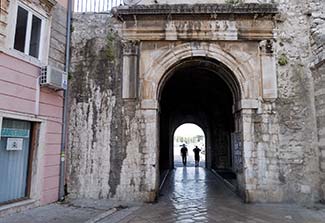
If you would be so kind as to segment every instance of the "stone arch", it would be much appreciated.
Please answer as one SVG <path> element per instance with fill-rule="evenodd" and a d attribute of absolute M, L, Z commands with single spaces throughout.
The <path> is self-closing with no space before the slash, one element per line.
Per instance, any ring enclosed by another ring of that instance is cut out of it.
<path fill-rule="evenodd" d="M 231 50 L 221 44 L 204 42 L 190 42 L 181 44 L 175 43 L 171 43 L 167 46 L 159 48 L 153 43 L 153 48 L 145 49 L 140 55 L 141 59 L 140 66 L 140 98 L 143 117 L 146 121 L 146 125 L 148 130 L 148 137 L 147 144 L 148 148 L 156 148 L 153 152 L 157 168 L 155 181 L 158 189 L 161 167 L 160 158 L 162 157 L 160 140 L 169 143 L 160 134 L 162 131 L 160 123 L 161 118 L 160 103 L 160 92 L 164 89 L 164 85 L 168 80 L 169 76 L 173 76 L 173 69 L 178 69 L 184 61 L 192 61 L 197 59 L 214 63 L 221 67 L 223 67 L 229 71 L 218 77 L 222 79 L 222 75 L 231 77 L 230 81 L 237 88 L 236 93 L 236 97 L 233 97 L 233 104 L 232 111 L 234 114 L 234 131 L 232 135 L 236 146 L 236 159 L 234 171 L 237 175 L 239 192 L 244 198 L 246 186 L 249 181 L 249 172 L 251 168 L 247 169 L 242 167 L 249 164 L 249 158 L 244 155 L 253 149 L 253 139 L 250 134 L 243 134 L 253 132 L 252 118 L 251 116 L 258 107 L 258 99 L 261 95 L 260 83 L 261 81 L 259 63 L 257 54 L 251 55 L 247 52 L 236 49 Z M 213 138 L 209 130 L 205 138 Z M 207 152 L 211 153 L 212 150 L 207 143 Z M 212 155 L 206 163 L 212 163 Z M 206 168 L 212 168 L 208 164 Z M 169 166 L 171 166 L 169 158 Z M 216 74 L 219 72 L 212 72 Z"/>
<path fill-rule="evenodd" d="M 233 99 L 235 99 L 235 101 L 239 101 L 242 98 L 241 93 L 240 85 L 233 73 L 230 69 L 223 64 L 218 61 L 214 60 L 211 60 L 211 58 L 203 57 L 190 57 L 192 58 L 188 58 L 184 59 L 177 64 L 170 68 L 170 70 L 166 71 L 166 73 L 159 83 L 157 96 L 158 100 L 160 100 L 162 91 L 165 85 L 169 78 L 171 78 L 175 72 L 183 67 L 186 67 L 187 65 L 192 66 L 194 65 L 201 66 L 204 64 L 204 68 L 210 72 L 213 73 L 222 79 L 227 85 L 232 93 Z"/>
<path fill-rule="evenodd" d="M 172 70 L 181 61 L 197 57 L 205 58 L 209 60 L 218 61 L 230 70 L 233 74 L 233 79 L 237 82 L 239 91 L 241 98 L 239 99 L 257 99 L 259 96 L 258 80 L 254 78 L 256 70 L 251 63 L 249 55 L 244 55 L 245 51 L 241 53 L 245 56 L 240 58 L 222 49 L 218 44 L 212 43 L 191 42 L 177 45 L 156 57 L 153 63 L 148 70 L 143 73 L 143 86 L 141 94 L 143 100 L 153 100 L 158 102 L 160 92 L 164 82 L 168 76 L 168 71 Z"/>

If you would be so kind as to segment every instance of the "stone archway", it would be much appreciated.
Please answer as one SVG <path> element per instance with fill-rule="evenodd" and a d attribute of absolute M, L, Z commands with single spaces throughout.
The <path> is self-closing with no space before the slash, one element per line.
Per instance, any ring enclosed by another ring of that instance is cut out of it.
<path fill-rule="evenodd" d="M 279 20 L 277 5 L 273 4 L 212 4 L 178 5 L 163 5 L 159 4 L 122 6 L 113 10 L 114 18 L 109 15 L 96 15 L 98 23 L 95 27 L 106 31 L 82 30 L 87 37 L 82 41 L 77 31 L 75 46 L 80 48 L 75 54 L 78 62 L 74 68 L 77 77 L 74 82 L 75 90 L 73 97 L 71 121 L 74 131 L 70 131 L 72 152 L 71 166 L 73 171 L 71 183 L 72 194 L 79 197 L 112 198 L 122 200 L 153 201 L 157 195 L 159 182 L 159 131 L 161 115 L 161 97 L 164 93 L 164 89 L 173 78 L 173 71 L 181 66 L 183 61 L 199 58 L 205 62 L 210 61 L 226 69 L 215 68 L 220 73 L 219 80 L 231 90 L 227 95 L 233 98 L 229 114 L 234 115 L 236 130 L 231 144 L 241 149 L 237 155 L 242 161 L 243 168 L 236 170 L 239 183 L 239 190 L 247 201 L 274 202 L 311 200 L 316 201 L 319 197 L 320 184 L 318 159 L 315 130 L 316 126 L 312 84 L 301 79 L 304 69 L 297 64 L 291 67 L 293 61 L 289 60 L 289 66 L 279 67 L 276 62 L 276 55 L 280 56 L 280 51 L 276 51 L 273 46 Z M 299 46 L 294 47 L 298 52 L 308 48 L 308 44 L 302 49 L 298 50 Z M 80 23 L 94 20 L 90 19 L 79 19 Z M 295 50 L 290 53 L 290 57 L 295 58 Z M 117 35 L 111 33 L 116 28 Z M 292 89 L 286 94 L 287 88 Z"/>
<path fill-rule="evenodd" d="M 155 131 L 154 137 L 150 137 L 147 142 L 157 148 L 155 151 L 157 165 L 159 158 L 159 106 L 159 99 L 163 88 L 166 82 L 177 66 L 182 66 L 182 61 L 190 61 L 196 58 L 200 58 L 212 66 L 219 66 L 220 71 L 230 75 L 219 75 L 219 78 L 223 80 L 230 89 L 233 99 L 232 109 L 233 111 L 235 127 L 232 137 L 232 145 L 238 150 L 237 155 L 237 162 L 239 163 L 235 169 L 237 176 L 240 193 L 244 196 L 247 179 L 248 174 L 244 171 L 250 171 L 250 169 L 239 167 L 240 164 L 243 166 L 249 163 L 249 156 L 245 162 L 245 150 L 249 153 L 253 144 L 253 134 L 246 134 L 253 132 L 253 126 L 251 116 L 258 107 L 258 99 L 261 92 L 259 87 L 260 83 L 258 64 L 259 60 L 248 52 L 239 52 L 235 50 L 233 52 L 223 50 L 228 46 L 203 42 L 190 42 L 182 44 L 167 44 L 158 51 L 147 51 L 143 45 L 140 60 L 140 81 L 139 85 L 142 115 L 144 115 L 144 119 L 149 120 L 146 124 L 151 126 L 150 131 L 150 136 Z M 157 177 L 156 182 L 158 185 L 159 170 L 156 170 Z M 243 43 L 240 43 L 241 47 L 243 47 Z"/>
<path fill-rule="evenodd" d="M 241 94 L 243 99 L 257 98 L 259 94 L 258 85 L 258 80 L 254 80 L 254 77 L 259 75 L 258 70 L 254 69 L 258 61 L 247 52 L 239 52 L 235 51 L 234 53 L 225 50 L 221 45 L 205 42 L 189 42 L 184 44 L 174 45 L 168 45 L 161 49 L 161 53 L 157 52 L 157 56 L 150 58 L 151 63 L 143 62 L 143 67 L 140 71 L 140 74 L 143 78 L 143 84 L 146 88 L 141 88 L 142 98 L 145 100 L 157 100 L 161 91 L 162 84 L 167 77 L 166 73 L 173 69 L 174 65 L 179 63 L 183 60 L 195 57 L 203 57 L 209 59 L 209 58 L 220 62 L 233 72 L 234 76 L 232 77 L 224 77 L 224 80 L 230 84 L 232 88 L 237 94 Z M 145 60 L 149 59 L 145 53 L 147 52 L 142 52 L 141 60 Z M 234 86 L 231 82 L 238 83 L 238 86 Z M 233 96 L 240 97 L 239 95 L 235 95 Z M 140 66 L 142 65 L 140 60 Z"/>
<path fill-rule="evenodd" d="M 218 171 L 227 171 L 236 172 L 240 181 L 243 176 L 243 146 L 242 142 L 243 134 L 241 126 L 241 109 L 236 111 L 236 104 L 241 103 L 241 88 L 233 72 L 223 64 L 216 60 L 206 57 L 190 57 L 177 62 L 172 68 L 168 69 L 160 82 L 158 89 L 162 92 L 158 92 L 159 98 L 159 125 L 160 130 L 159 149 L 159 155 L 160 173 L 164 173 L 166 169 L 173 168 L 172 151 L 172 133 L 176 126 L 185 121 L 191 121 L 205 127 L 203 127 L 207 133 L 207 168 L 212 168 Z M 168 91 L 173 93 L 168 97 Z M 202 85 L 196 89 L 195 85 Z M 197 93 L 190 91 L 195 89 Z M 185 92 L 186 96 L 179 92 Z M 186 84 L 186 88 L 181 86 Z M 207 89 L 206 93 L 201 93 Z M 223 119 L 228 121 L 222 121 Z"/>
<path fill-rule="evenodd" d="M 86 155 L 80 158 L 81 162 L 74 164 L 74 169 L 80 169 L 80 173 L 72 184 L 75 189 L 75 194 L 79 193 L 83 196 L 106 197 L 122 200 L 130 200 L 153 201 L 158 194 L 159 176 L 160 137 L 159 132 L 161 114 L 160 97 L 175 68 L 179 68 L 184 61 L 192 61 L 198 58 L 222 73 L 218 78 L 230 92 L 228 96 L 232 98 L 227 105 L 227 113 L 232 115 L 235 125 L 232 145 L 236 145 L 240 151 L 238 156 L 244 167 L 236 170 L 239 183 L 239 190 L 244 194 L 253 195 L 250 200 L 257 200 L 270 191 L 261 185 L 267 174 L 265 162 L 259 162 L 256 169 L 257 156 L 253 157 L 257 150 L 254 118 L 260 105 L 266 104 L 262 100 L 276 98 L 276 87 L 275 60 L 272 47 L 272 42 L 274 27 L 274 16 L 278 10 L 273 6 L 246 4 L 239 7 L 235 6 L 212 4 L 185 7 L 181 5 L 162 6 L 158 5 L 150 6 L 118 7 L 113 15 L 120 21 L 116 26 L 118 33 L 117 41 L 112 41 L 111 35 L 94 40 L 100 47 L 100 64 L 115 55 L 114 61 L 116 72 L 107 78 L 110 88 L 102 93 L 101 89 L 106 87 L 106 83 L 99 81 L 94 82 L 92 98 L 84 102 L 79 100 L 80 95 L 76 96 L 75 108 L 81 110 L 86 117 L 89 133 L 101 123 L 108 131 L 97 131 L 90 147 L 87 140 L 76 137 L 75 151 L 81 145 Z M 100 152 L 103 147 L 108 151 L 106 158 L 110 160 L 99 169 L 105 174 L 93 174 L 92 168 L 84 169 L 82 164 L 97 163 L 96 159 L 101 160 L 101 154 L 97 153 L 94 156 L 88 148 L 98 148 Z M 89 58 L 91 69 L 103 71 L 100 66 Z M 101 114 L 100 102 L 105 105 L 107 113 Z M 92 114 L 84 107 L 85 103 L 97 113 Z M 114 51 L 114 46 L 122 46 L 122 52 Z M 83 179 L 91 179 L 95 187 L 88 183 Z M 107 72 L 111 69 L 111 64 L 107 64 Z M 107 101 L 106 93 L 111 100 Z M 80 130 L 85 125 L 79 125 Z M 101 102 L 98 98 L 106 99 Z M 75 154 L 84 154 L 79 151 Z M 102 71 L 98 77 L 102 77 Z M 111 103 L 108 107 L 105 103 Z"/>
<path fill-rule="evenodd" d="M 223 65 L 227 69 L 231 71 L 232 75 L 221 75 L 220 77 L 229 87 L 232 93 L 233 102 L 232 106 L 237 134 L 232 135 L 234 139 L 232 144 L 239 148 L 241 152 L 237 154 L 244 168 L 237 169 L 238 189 L 246 200 L 255 200 L 256 186 L 254 167 L 256 159 L 251 159 L 251 154 L 255 150 L 254 137 L 254 125 L 253 118 L 263 99 L 273 99 L 277 97 L 275 66 L 275 61 L 272 44 L 274 24 L 273 17 L 278 11 L 270 4 L 267 9 L 261 5 L 244 5 L 246 9 L 215 4 L 184 7 L 180 5 L 174 5 L 162 7 L 158 5 L 134 6 L 116 9 L 115 16 L 121 21 L 120 28 L 122 37 L 125 41 L 123 56 L 123 83 L 122 90 L 124 99 L 128 100 L 132 99 L 139 101 L 139 114 L 145 123 L 142 127 L 145 131 L 144 147 L 152 154 L 146 163 L 149 167 L 145 177 L 151 189 L 154 184 L 158 191 L 159 179 L 159 132 L 160 106 L 159 102 L 162 90 L 172 70 L 183 61 L 199 57 L 214 61 Z M 156 175 L 154 179 L 150 174 L 154 171 Z M 255 21 L 259 16 L 259 23 Z"/>

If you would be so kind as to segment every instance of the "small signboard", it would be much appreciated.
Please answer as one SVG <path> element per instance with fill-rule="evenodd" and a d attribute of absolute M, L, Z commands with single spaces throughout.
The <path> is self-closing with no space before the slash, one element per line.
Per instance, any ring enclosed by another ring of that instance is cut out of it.
<path fill-rule="evenodd" d="M 29 130 L 27 129 L 20 129 L 6 128 L 2 128 L 1 132 L 1 136 L 4 137 L 13 137 L 28 138 L 29 136 Z"/>
<path fill-rule="evenodd" d="M 9 151 L 17 151 L 22 150 L 23 146 L 23 138 L 8 138 L 7 141 L 7 145 L 6 150 Z"/>

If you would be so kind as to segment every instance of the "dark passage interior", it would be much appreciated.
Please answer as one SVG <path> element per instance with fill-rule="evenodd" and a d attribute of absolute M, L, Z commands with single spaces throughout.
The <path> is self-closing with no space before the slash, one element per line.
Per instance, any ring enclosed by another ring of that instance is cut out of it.
<path fill-rule="evenodd" d="M 193 123 L 199 125 L 206 134 L 206 167 L 215 170 L 221 175 L 227 178 L 232 178 L 236 176 L 233 173 L 233 159 L 231 141 L 231 133 L 235 132 L 235 123 L 232 108 L 237 96 L 236 97 L 237 88 L 231 71 L 225 66 L 217 61 L 211 61 L 204 58 L 193 58 L 181 62 L 168 72 L 160 92 L 160 171 L 162 176 L 166 170 L 174 168 L 173 139 L 173 134 L 176 128 L 184 123 Z"/>

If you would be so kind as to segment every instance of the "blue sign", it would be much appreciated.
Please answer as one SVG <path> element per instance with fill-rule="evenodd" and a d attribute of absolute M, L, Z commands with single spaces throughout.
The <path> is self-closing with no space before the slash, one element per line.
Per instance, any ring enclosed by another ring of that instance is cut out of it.
<path fill-rule="evenodd" d="M 1 137 L 8 137 L 29 138 L 30 131 L 27 129 L 20 129 L 6 128 L 2 128 L 1 133 Z"/>

